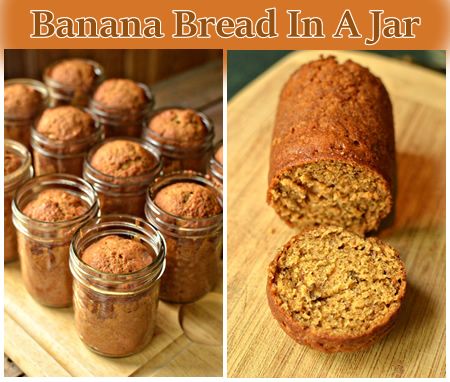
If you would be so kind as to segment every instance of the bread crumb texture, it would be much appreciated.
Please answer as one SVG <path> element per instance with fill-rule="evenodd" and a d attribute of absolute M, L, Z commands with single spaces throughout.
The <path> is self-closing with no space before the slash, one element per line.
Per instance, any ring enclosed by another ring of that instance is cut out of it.
<path fill-rule="evenodd" d="M 59 189 L 48 189 L 39 193 L 36 198 L 28 203 L 23 210 L 23 213 L 30 218 L 36 220 L 46 222 L 56 222 L 72 220 L 86 213 L 89 208 L 86 202 L 79 197 L 69 192 Z"/>
<path fill-rule="evenodd" d="M 311 329 L 314 333 L 334 337 L 356 337 L 366 334 L 376 327 L 384 324 L 399 308 L 405 292 L 406 278 L 404 266 L 397 253 L 393 248 L 374 238 L 365 239 L 342 229 L 329 227 L 310 230 L 294 237 L 285 245 L 270 267 L 269 274 L 269 281 L 274 298 L 284 312 L 302 327 Z"/>
<path fill-rule="evenodd" d="M 84 250 L 81 257 L 84 262 L 94 268 L 102 272 L 116 274 L 125 274 L 138 271 L 152 263 L 154 256 L 152 252 L 142 243 L 133 239 L 124 238 L 114 235 L 109 235 L 92 244 Z"/>
<path fill-rule="evenodd" d="M 377 229 L 380 220 L 386 216 L 390 210 L 392 202 L 389 188 L 381 176 L 375 172 L 361 166 L 332 160 L 309 163 L 285 171 L 279 178 L 275 186 L 269 191 L 271 195 L 271 203 L 278 214 L 293 226 L 304 227 L 316 225 L 335 225 L 344 227 L 354 232 L 361 233 Z"/>
<path fill-rule="evenodd" d="M 201 218 L 205 218 L 215 216 L 222 212 L 222 207 L 215 192 L 207 187 L 196 183 L 188 182 L 179 182 L 167 186 L 161 189 L 156 195 L 154 200 L 156 205 L 164 211 L 179 217 L 192 219 Z"/>
<path fill-rule="evenodd" d="M 149 172 L 156 166 L 156 159 L 150 152 L 137 142 L 126 140 L 114 140 L 106 143 L 99 147 L 93 155 L 91 161 L 92 167 L 104 174 L 116 177 L 124 177 L 139 176 Z"/>

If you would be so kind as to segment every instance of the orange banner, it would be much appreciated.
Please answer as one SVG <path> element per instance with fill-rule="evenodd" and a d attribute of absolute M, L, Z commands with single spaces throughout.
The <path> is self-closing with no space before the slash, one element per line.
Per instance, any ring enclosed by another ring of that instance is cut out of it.
<path fill-rule="evenodd" d="M 150 2 L 132 0 L 117 2 L 105 2 L 81 0 L 70 2 L 55 0 L 9 0 L 4 3 L 3 18 L 3 44 L 5 48 L 192 48 L 258 49 L 445 49 L 448 41 L 448 3 L 442 0 L 414 1 L 395 1 L 389 0 L 365 1 L 355 0 L 327 1 L 309 0 L 295 2 L 291 0 L 262 0 L 257 2 L 230 0 L 223 2 L 200 0 L 183 1 L 179 0 Z"/>

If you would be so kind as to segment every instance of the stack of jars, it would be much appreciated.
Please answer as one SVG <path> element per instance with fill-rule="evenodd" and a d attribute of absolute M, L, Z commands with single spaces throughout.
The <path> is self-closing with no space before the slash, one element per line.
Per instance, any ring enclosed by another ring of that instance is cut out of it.
<path fill-rule="evenodd" d="M 55 63 L 44 71 L 44 83 L 29 79 L 7 80 L 5 86 L 5 262 L 13 262 L 19 255 L 23 282 L 30 295 L 39 303 L 53 308 L 74 306 L 75 324 L 81 338 L 90 349 L 102 355 L 117 357 L 133 354 L 145 347 L 153 336 L 159 299 L 173 303 L 194 302 L 213 289 L 219 277 L 222 240 L 222 143 L 213 146 L 214 132 L 213 124 L 206 115 L 189 108 L 175 107 L 154 110 L 154 96 L 147 86 L 128 79 L 106 79 L 101 65 L 90 60 L 68 59 Z"/>

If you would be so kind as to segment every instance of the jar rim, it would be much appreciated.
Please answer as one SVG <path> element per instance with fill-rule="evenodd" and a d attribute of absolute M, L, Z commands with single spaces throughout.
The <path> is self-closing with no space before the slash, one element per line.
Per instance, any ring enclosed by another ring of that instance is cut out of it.
<path fill-rule="evenodd" d="M 190 107 L 174 105 L 163 107 L 153 110 L 143 123 L 142 138 L 149 142 L 159 149 L 164 149 L 164 151 L 173 152 L 196 152 L 210 149 L 212 147 L 214 138 L 214 123 L 205 113 Z M 176 139 L 166 138 L 152 130 L 148 127 L 151 120 L 161 113 L 170 109 L 192 110 L 201 118 L 207 130 L 207 133 L 200 145 L 193 147 L 180 147 Z"/>
<path fill-rule="evenodd" d="M 10 191 L 15 185 L 23 179 L 28 172 L 31 179 L 34 173 L 32 165 L 31 153 L 29 151 L 24 145 L 16 141 L 9 139 L 4 139 L 4 151 L 11 151 L 21 157 L 22 162 L 20 166 L 15 170 L 11 173 L 4 176 L 5 192 Z"/>
<path fill-rule="evenodd" d="M 116 108 L 112 108 L 105 106 L 100 102 L 94 99 L 95 94 L 92 94 L 89 100 L 89 112 L 93 114 L 95 118 L 96 117 L 104 118 L 114 122 L 120 123 L 124 119 L 116 114 L 126 113 L 128 109 Z M 147 101 L 139 110 L 136 116 L 139 117 L 145 117 L 152 111 L 155 104 L 155 98 L 149 86 L 141 82 L 134 82 L 144 91 Z"/>
<path fill-rule="evenodd" d="M 68 90 L 72 93 L 76 92 L 77 89 L 63 84 L 61 82 L 57 81 L 51 77 L 51 73 L 54 67 L 65 61 L 70 60 L 71 59 L 65 58 L 57 60 L 45 68 L 43 78 L 47 86 L 61 90 L 61 89 Z M 103 80 L 105 76 L 105 72 L 103 66 L 94 60 L 82 58 L 76 58 L 82 60 L 88 63 L 93 67 L 96 78 L 94 84 L 98 84 Z M 62 99 L 71 99 L 72 94 L 65 96 L 58 94 L 58 97 Z"/>
<path fill-rule="evenodd" d="M 111 187 L 112 188 L 117 187 L 119 188 L 124 186 L 124 184 L 134 186 L 148 183 L 153 177 L 161 171 L 162 167 L 160 153 L 144 140 L 137 138 L 125 136 L 121 136 L 119 137 L 112 137 L 100 142 L 99 142 L 90 149 L 85 159 L 84 166 L 83 176 L 95 184 Z M 135 176 L 123 177 L 119 177 L 106 174 L 98 170 L 91 165 L 91 161 L 92 157 L 99 148 L 105 144 L 117 140 L 123 140 L 135 142 L 139 144 L 153 156 L 155 160 L 155 164 L 153 167 L 143 174 Z M 120 183 L 115 183 L 114 180 L 120 180 Z"/>
<path fill-rule="evenodd" d="M 222 225 L 223 213 L 223 201 L 222 192 L 215 186 L 213 182 L 206 178 L 204 174 L 188 170 L 174 172 L 164 175 L 156 180 L 147 190 L 146 205 L 146 216 L 149 221 L 154 221 L 158 226 L 160 225 L 186 233 L 199 234 L 212 229 L 210 228 Z M 222 208 L 222 212 L 216 215 L 200 218 L 185 218 L 170 213 L 162 209 L 153 201 L 158 191 L 167 186 L 178 182 L 185 182 L 196 183 L 207 187 L 217 192 L 218 200 Z M 162 220 L 158 216 L 168 217 L 173 223 Z M 199 227 L 189 227 L 189 225 L 201 223 Z M 157 216 L 148 216 L 153 213 Z M 187 224 L 187 228 L 182 226 Z"/>
<path fill-rule="evenodd" d="M 113 214 L 111 215 L 103 215 L 80 226 L 74 234 L 70 246 L 70 267 L 74 277 L 79 276 L 92 278 L 96 281 L 96 285 L 105 293 L 105 291 L 101 286 L 102 283 L 119 284 L 124 282 L 137 281 L 149 282 L 153 283 L 159 280 L 164 272 L 165 268 L 167 246 L 163 235 L 154 227 L 143 219 L 135 216 L 123 214 Z M 104 229 L 104 233 L 99 236 L 94 236 L 87 244 L 95 243 L 99 238 L 120 233 L 123 234 L 134 234 L 139 235 L 141 240 L 144 235 L 153 240 L 144 242 L 151 247 L 155 254 L 155 257 L 150 264 L 136 271 L 128 273 L 112 273 L 99 270 L 95 268 L 83 261 L 77 248 L 85 240 L 90 239 L 88 229 L 93 229 L 97 233 Z M 136 290 L 125 291 L 107 290 L 111 294 L 123 294 L 136 293 Z M 122 229 L 119 233 L 117 229 Z M 154 276 L 152 279 L 148 276 Z"/>
<path fill-rule="evenodd" d="M 31 223 L 43 229 L 47 229 L 51 228 L 58 229 L 69 227 L 82 222 L 87 218 L 97 213 L 99 208 L 98 207 L 97 195 L 93 187 L 85 180 L 72 174 L 53 173 L 55 174 L 48 174 L 36 177 L 29 180 L 18 188 L 14 196 L 12 205 L 13 215 L 24 224 L 29 224 Z M 89 191 L 91 202 L 87 211 L 81 215 L 68 220 L 52 222 L 47 222 L 31 218 L 24 214 L 19 206 L 19 200 L 28 189 L 36 185 L 48 188 L 53 186 L 78 187 L 84 187 L 87 195 Z"/>
<path fill-rule="evenodd" d="M 50 93 L 48 88 L 45 84 L 40 81 L 34 79 L 28 78 L 15 78 L 11 79 L 5 80 L 4 85 L 5 88 L 9 86 L 17 84 L 21 84 L 29 86 L 40 93 L 42 97 L 42 103 L 40 111 L 45 108 L 48 103 Z M 18 121 L 16 122 L 31 120 L 35 118 L 35 114 L 33 117 L 29 118 L 14 117 L 5 113 L 4 116 L 6 120 L 11 121 Z"/>

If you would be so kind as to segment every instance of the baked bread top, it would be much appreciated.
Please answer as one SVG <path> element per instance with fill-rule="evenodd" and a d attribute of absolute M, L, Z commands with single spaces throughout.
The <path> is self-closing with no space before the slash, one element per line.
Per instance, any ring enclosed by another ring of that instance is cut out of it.
<path fill-rule="evenodd" d="M 59 189 L 48 189 L 39 193 L 36 198 L 28 203 L 23 210 L 23 213 L 30 218 L 36 220 L 44 222 L 58 222 L 71 220 L 83 215 L 88 211 L 89 207 L 81 198 L 69 192 Z"/>
<path fill-rule="evenodd" d="M 205 186 L 196 183 L 188 182 L 177 182 L 169 185 L 159 190 L 154 199 L 155 204 L 164 211 L 169 213 L 178 217 L 193 219 L 206 218 L 218 215 L 222 212 L 222 207 L 214 191 Z"/>
<path fill-rule="evenodd" d="M 134 81 L 127 79 L 109 79 L 103 82 L 97 89 L 94 95 L 94 99 L 99 105 L 102 108 L 113 110 L 127 110 L 133 112 L 137 112 L 146 106 L 148 102 L 148 99 L 143 88 L 142 88 Z"/>
<path fill-rule="evenodd" d="M 66 59 L 61 61 L 54 66 L 49 74 L 50 78 L 62 85 L 72 90 L 83 92 L 87 92 L 90 91 L 94 84 L 96 79 L 96 75 L 94 67 L 87 61 L 82 59 L 75 58 L 73 59 Z"/>
<path fill-rule="evenodd" d="M 4 112 L 6 117 L 21 119 L 27 119 L 35 117 L 42 107 L 43 98 L 41 93 L 32 87 L 24 84 L 17 83 L 17 84 L 8 85 L 4 89 Z"/>
<path fill-rule="evenodd" d="M 156 159 L 152 153 L 147 150 L 139 143 L 131 140 L 121 139 L 117 139 L 105 143 L 98 148 L 93 155 L 90 163 L 92 167 L 104 174 L 120 178 L 143 175 L 153 170 L 156 164 Z"/>
<path fill-rule="evenodd" d="M 143 244 L 136 240 L 124 238 L 116 235 L 110 235 L 104 237 L 87 247 L 82 253 L 81 258 L 85 263 L 102 272 L 116 274 L 125 274 L 138 271 L 152 263 L 154 257 L 151 251 Z"/>
<path fill-rule="evenodd" d="M 36 129 L 39 133 L 52 140 L 63 141 L 67 141 L 89 137 L 95 131 L 95 123 L 92 117 L 87 113 L 73 106 L 61 106 L 56 108 L 46 109 L 42 115 L 37 125 Z"/>

